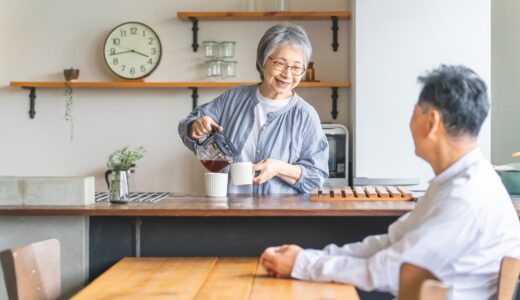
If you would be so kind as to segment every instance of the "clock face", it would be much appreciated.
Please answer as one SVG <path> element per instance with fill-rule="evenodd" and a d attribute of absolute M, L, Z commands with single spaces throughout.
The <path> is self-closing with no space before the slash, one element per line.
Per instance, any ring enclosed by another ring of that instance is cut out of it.
<path fill-rule="evenodd" d="M 138 22 L 128 22 L 120 25 L 113 29 L 107 37 L 104 46 L 104 55 L 105 61 L 110 70 L 118 76 L 127 79 L 138 79 L 146 77 L 154 71 L 160 62 L 162 52 L 160 39 L 154 31 L 146 25 Z"/>

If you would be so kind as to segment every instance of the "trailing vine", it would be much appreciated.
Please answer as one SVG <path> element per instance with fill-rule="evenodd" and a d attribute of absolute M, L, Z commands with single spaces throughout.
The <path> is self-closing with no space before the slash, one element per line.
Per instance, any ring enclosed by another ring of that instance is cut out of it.
<path fill-rule="evenodd" d="M 70 128 L 70 140 L 72 143 L 73 139 L 74 129 L 73 110 L 73 89 L 66 80 L 65 84 L 65 88 L 64 92 L 65 98 L 65 109 L 64 118 L 66 122 L 69 122 Z"/>

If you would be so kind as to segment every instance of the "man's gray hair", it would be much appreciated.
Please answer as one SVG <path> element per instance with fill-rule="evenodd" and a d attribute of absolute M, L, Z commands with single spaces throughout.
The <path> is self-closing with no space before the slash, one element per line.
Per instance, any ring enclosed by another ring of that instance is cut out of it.
<path fill-rule="evenodd" d="M 483 123 L 487 116 L 489 109 L 489 104 L 486 83 L 472 70 L 463 66 L 455 66 L 441 65 L 440 67 L 418 78 L 418 81 L 423 84 L 423 88 L 420 94 L 418 102 L 419 106 L 425 111 L 432 107 L 440 111 L 443 123 L 449 136 L 456 137 L 462 135 L 468 134 L 473 137 L 477 137 Z"/>
<path fill-rule="evenodd" d="M 309 39 L 304 29 L 300 26 L 288 23 L 276 25 L 268 29 L 260 40 L 258 45 L 257 52 L 256 66 L 262 80 L 263 80 L 263 72 L 265 63 L 268 57 L 280 46 L 291 46 L 302 51 L 304 59 L 303 66 L 306 68 L 311 59 L 312 51 L 312 47 Z"/>

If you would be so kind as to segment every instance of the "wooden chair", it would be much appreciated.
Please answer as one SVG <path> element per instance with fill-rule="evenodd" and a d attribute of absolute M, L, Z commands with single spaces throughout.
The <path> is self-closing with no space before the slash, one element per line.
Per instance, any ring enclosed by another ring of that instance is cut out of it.
<path fill-rule="evenodd" d="M 520 259 L 505 256 L 507 257 L 502 258 L 500 269 L 498 281 L 497 300 L 509 300 L 513 299 L 518 280 L 520 276 Z"/>
<path fill-rule="evenodd" d="M 61 285 L 60 270 L 60 242 L 56 239 L 51 239 L 24 246 L 9 249 L 0 253 L 0 259 L 2 266 L 9 299 L 25 300 L 42 299 L 57 299 L 60 294 Z"/>
<path fill-rule="evenodd" d="M 445 300 L 448 288 L 438 280 L 438 278 L 430 272 L 424 269 L 408 263 L 402 263 L 400 270 L 399 287 L 397 300 Z"/>

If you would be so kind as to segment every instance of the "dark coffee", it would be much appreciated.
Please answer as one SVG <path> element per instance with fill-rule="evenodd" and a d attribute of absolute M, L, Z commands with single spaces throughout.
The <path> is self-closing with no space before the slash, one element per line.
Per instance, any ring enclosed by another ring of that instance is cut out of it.
<path fill-rule="evenodd" d="M 208 171 L 217 173 L 223 170 L 223 169 L 229 165 L 229 162 L 226 160 L 201 160 L 201 162 Z"/>

